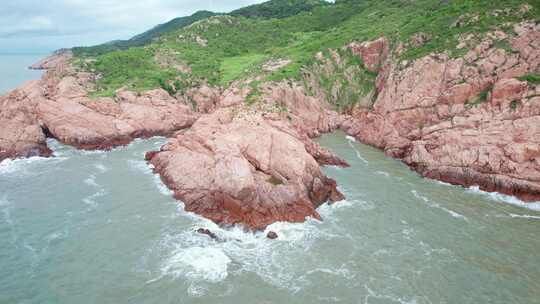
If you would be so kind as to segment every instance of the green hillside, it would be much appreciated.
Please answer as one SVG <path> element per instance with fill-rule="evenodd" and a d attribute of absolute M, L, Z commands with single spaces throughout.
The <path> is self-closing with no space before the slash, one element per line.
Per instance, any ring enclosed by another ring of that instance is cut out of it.
<path fill-rule="evenodd" d="M 257 75 L 264 75 L 264 80 L 301 79 L 302 71 L 308 70 L 316 62 L 314 54 L 321 51 L 328 56 L 328 49 L 337 49 L 352 41 L 362 41 L 374 39 L 384 35 L 395 45 L 399 42 L 408 43 L 413 35 L 420 32 L 429 37 L 425 44 L 417 47 L 409 47 L 401 59 L 414 59 L 430 53 L 447 51 L 453 56 L 459 56 L 467 50 L 456 50 L 459 35 L 470 32 L 481 33 L 497 28 L 507 31 L 511 31 L 504 23 L 528 19 L 538 20 L 540 13 L 539 1 L 511 0 L 503 1 L 477 0 L 343 0 L 332 4 L 319 5 L 285 18 L 249 18 L 238 14 L 214 16 L 200 20 L 182 28 L 165 32 L 151 43 L 142 47 L 133 47 L 129 49 L 104 53 L 96 56 L 78 52 L 79 63 L 82 68 L 98 73 L 101 77 L 97 84 L 96 95 L 111 95 L 118 88 L 126 86 L 134 90 L 144 90 L 173 83 L 191 85 L 205 82 L 214 85 L 227 86 L 231 81 Z M 287 59 L 292 62 L 276 71 L 261 74 L 261 66 L 272 59 Z M 520 13 L 519 7 L 528 2 L 532 7 L 531 11 Z M 251 6 L 237 11 L 256 12 Z M 314 3 L 311 1 L 286 1 L 290 3 Z M 263 15 L 247 13 L 247 16 L 267 17 Z M 189 67 L 190 72 L 179 67 Z M 279 4 L 285 1 L 272 1 Z M 457 20 L 463 21 L 456 25 Z"/>
<path fill-rule="evenodd" d="M 250 18 L 283 18 L 293 16 L 306 11 L 310 11 L 316 7 L 330 4 L 323 0 L 272 0 L 259 4 L 251 5 L 231 12 L 229 15 L 234 16 L 242 16 Z"/>
<path fill-rule="evenodd" d="M 190 16 L 176 18 L 166 23 L 158 25 L 155 27 L 145 32 L 135 36 L 128 40 L 122 40 L 114 41 L 100 45 L 91 47 L 77 47 L 72 50 L 77 54 L 82 55 L 96 55 L 103 54 L 108 52 L 127 49 L 131 47 L 142 46 L 146 45 L 152 42 L 153 40 L 166 33 L 175 30 L 180 29 L 202 19 L 217 15 L 216 13 L 205 11 L 199 11 Z"/>

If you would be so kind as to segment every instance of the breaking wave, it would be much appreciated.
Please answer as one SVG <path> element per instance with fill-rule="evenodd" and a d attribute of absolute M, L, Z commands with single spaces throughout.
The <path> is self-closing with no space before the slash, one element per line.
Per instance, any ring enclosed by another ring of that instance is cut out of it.
<path fill-rule="evenodd" d="M 191 221 L 191 228 L 177 233 L 173 232 L 167 233 L 148 251 L 154 254 L 159 253 L 163 258 L 159 267 L 158 275 L 147 282 L 148 284 L 167 278 L 174 280 L 180 278 L 189 282 L 188 292 L 193 296 L 200 296 L 208 292 L 207 284 L 221 282 L 231 275 L 235 276 L 247 273 L 254 273 L 261 279 L 269 284 L 295 292 L 299 291 L 302 287 L 302 282 L 308 282 L 311 275 L 317 272 L 322 272 L 331 275 L 352 277 L 352 275 L 343 265 L 339 268 L 323 267 L 312 270 L 308 273 L 296 271 L 290 267 L 301 262 L 296 260 L 320 239 L 351 238 L 348 234 L 335 232 L 346 229 L 340 226 L 340 220 L 332 215 L 336 212 L 356 206 L 354 202 L 343 201 L 330 205 L 326 204 L 317 209 L 323 218 L 324 222 L 309 218 L 305 223 L 299 223 L 277 222 L 267 227 L 265 231 L 252 233 L 246 231 L 241 227 L 222 228 L 209 220 L 184 211 L 181 203 L 174 217 L 181 217 Z M 206 228 L 216 234 L 218 240 L 212 240 L 207 236 L 194 232 L 199 228 Z M 270 230 L 277 233 L 279 237 L 275 240 L 266 239 L 266 235 Z"/>
<path fill-rule="evenodd" d="M 488 192 L 481 190 L 478 186 L 474 186 L 467 189 L 467 192 L 482 195 L 489 198 L 494 201 L 506 203 L 520 207 L 535 211 L 540 211 L 540 202 L 534 202 L 528 203 L 521 200 L 516 197 L 495 192 Z"/>

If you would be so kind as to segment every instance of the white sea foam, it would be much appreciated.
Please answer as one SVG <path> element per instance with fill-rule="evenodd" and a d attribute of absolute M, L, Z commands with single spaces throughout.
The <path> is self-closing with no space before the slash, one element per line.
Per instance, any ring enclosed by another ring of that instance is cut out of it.
<path fill-rule="evenodd" d="M 171 196 L 173 195 L 173 191 L 168 188 L 167 187 L 161 180 L 159 176 L 160 175 L 154 174 L 153 176 L 153 180 L 160 193 L 166 196 Z"/>
<path fill-rule="evenodd" d="M 37 165 L 41 164 L 46 163 L 54 164 L 65 160 L 65 158 L 51 157 L 53 158 L 37 157 L 29 157 L 31 158 L 10 159 L 6 159 L 0 162 L 0 175 L 5 174 L 9 174 L 16 173 L 17 175 L 24 174 L 32 173 L 31 169 L 31 165 Z"/>
<path fill-rule="evenodd" d="M 152 170 L 152 165 L 148 164 L 146 161 L 142 160 L 128 160 L 129 167 L 134 170 L 148 175 L 152 175 L 154 184 L 155 184 L 158 189 L 160 193 L 166 196 L 170 196 L 174 193 L 169 189 L 166 186 L 161 180 L 158 174 L 154 174 Z"/>
<path fill-rule="evenodd" d="M 411 190 L 411 193 L 417 198 L 422 200 L 427 203 L 429 207 L 434 208 L 436 208 L 444 211 L 449 214 L 453 217 L 455 218 L 459 218 L 467 221 L 468 219 L 463 215 L 459 213 L 445 207 L 428 199 L 428 198 L 424 196 L 419 194 L 416 190 Z"/>
<path fill-rule="evenodd" d="M 199 247 L 184 248 L 177 248 L 165 262 L 162 267 L 162 273 L 166 275 L 171 275 L 176 278 L 184 275 L 188 278 L 194 280 L 202 280 L 210 282 L 218 282 L 224 280 L 228 274 L 227 270 L 228 266 L 231 262 L 231 260 L 221 249 L 209 247 Z"/>
<path fill-rule="evenodd" d="M 488 192 L 480 190 L 478 186 L 474 186 L 467 189 L 468 192 L 482 195 L 487 197 L 495 201 L 502 202 L 510 204 L 528 209 L 535 211 L 540 211 L 540 202 L 533 202 L 529 203 L 522 201 L 516 197 L 495 192 Z"/>
<path fill-rule="evenodd" d="M 526 215 L 521 215 L 510 213 L 509 212 L 509 216 L 512 218 L 514 218 L 529 219 L 540 220 L 540 216 Z"/>
<path fill-rule="evenodd" d="M 437 180 L 431 180 L 440 185 L 446 186 L 450 186 L 453 187 L 455 186 L 449 183 Z"/>
<path fill-rule="evenodd" d="M 364 284 L 364 288 L 367 292 L 368 293 L 364 298 L 363 304 L 371 303 L 370 299 L 386 300 L 385 301 L 385 303 L 389 301 L 393 303 L 406 304 L 416 304 L 418 303 L 415 296 L 409 299 L 405 299 L 401 296 L 396 295 L 389 293 L 391 294 L 380 294 L 371 289 L 367 284 Z"/>
<path fill-rule="evenodd" d="M 390 174 L 386 172 L 382 171 L 377 171 L 374 173 L 388 177 L 390 177 Z"/>
<path fill-rule="evenodd" d="M 95 165 L 94 163 L 94 167 L 101 173 L 104 173 L 108 171 L 108 168 L 104 165 L 101 163 L 96 163 Z"/>
<path fill-rule="evenodd" d="M 359 159 L 366 164 L 370 164 L 369 163 L 366 159 L 362 157 L 361 153 L 355 148 L 352 142 L 353 141 L 348 141 L 349 145 L 355 152 L 358 159 Z"/>
<path fill-rule="evenodd" d="M 13 225 L 13 221 L 11 217 L 11 210 L 10 212 L 11 207 L 11 203 L 7 200 L 6 196 L 2 196 L 4 197 L 0 197 L 0 210 L 2 211 L 4 220 L 7 224 L 11 226 Z"/>
<path fill-rule="evenodd" d="M 189 281 L 188 293 L 194 297 L 206 293 L 205 284 L 218 282 L 224 280 L 232 273 L 254 273 L 269 284 L 295 292 L 299 291 L 304 284 L 308 284 L 310 278 L 306 277 L 305 271 L 297 271 L 290 266 L 299 263 L 298 259 L 301 255 L 292 251 L 299 251 L 303 253 L 309 250 L 317 240 L 348 237 L 341 233 L 334 233 L 336 229 L 327 229 L 331 226 L 338 229 L 339 221 L 331 216 L 336 211 L 345 208 L 349 208 L 356 205 L 346 200 L 332 205 L 323 205 L 318 210 L 322 217 L 329 219 L 323 222 L 313 219 L 309 219 L 304 223 L 277 222 L 267 227 L 265 231 L 254 233 L 245 231 L 242 227 L 236 226 L 225 229 L 202 217 L 184 211 L 180 205 L 176 216 L 184 217 L 192 222 L 191 228 L 177 233 L 172 232 L 166 233 L 157 245 L 151 248 L 151 253 L 154 257 L 157 252 L 166 252 L 159 269 L 159 276 L 148 281 L 150 283 L 168 277 L 176 278 L 181 277 Z M 321 266 L 317 271 L 324 272 L 345 277 L 351 275 L 343 267 L 339 268 Z M 208 229 L 217 235 L 218 240 L 213 240 L 206 236 L 195 232 L 199 227 Z M 270 230 L 278 233 L 278 240 L 267 240 L 266 235 Z M 180 219 L 170 219 L 176 221 Z"/>
<path fill-rule="evenodd" d="M 98 206 L 96 205 L 98 204 L 96 200 L 96 199 L 105 195 L 106 193 L 105 189 L 100 189 L 100 190 L 84 198 L 83 199 L 82 201 L 86 204 L 91 206 L 92 207 Z"/>
<path fill-rule="evenodd" d="M 96 187 L 100 187 L 99 186 L 96 181 L 96 176 L 92 174 L 93 175 L 91 175 L 87 178 L 84 180 L 84 183 L 90 186 Z"/>

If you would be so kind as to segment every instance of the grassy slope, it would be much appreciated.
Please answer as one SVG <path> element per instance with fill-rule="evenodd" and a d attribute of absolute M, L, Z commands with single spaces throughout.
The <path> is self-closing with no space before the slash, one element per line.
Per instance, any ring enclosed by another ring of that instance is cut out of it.
<path fill-rule="evenodd" d="M 264 3 L 247 6 L 231 12 L 229 15 L 234 16 L 242 16 L 250 18 L 283 18 L 293 16 L 305 11 L 309 11 L 318 6 L 328 5 L 329 3 L 323 0 L 273 0 Z"/>
<path fill-rule="evenodd" d="M 494 9 L 517 8 L 524 3 L 530 3 L 534 9 L 520 19 L 538 19 L 540 9 L 539 0 L 508 0 L 504 1 L 482 0 L 451 0 L 447 1 L 435 0 L 351 0 L 340 1 L 334 5 L 317 6 L 310 11 L 282 19 L 269 19 L 221 16 L 203 20 L 182 29 L 165 34 L 157 41 L 147 46 L 99 55 L 94 63 L 86 64 L 85 68 L 98 72 L 103 76 L 98 82 L 100 93 L 106 95 L 126 84 L 136 90 L 149 89 L 169 80 L 190 78 L 191 82 L 206 82 L 216 85 L 225 85 L 233 80 L 245 77 L 260 70 L 255 67 L 270 58 L 288 58 L 292 60 L 291 64 L 267 76 L 268 81 L 300 77 L 302 68 L 313 64 L 315 52 L 338 48 L 351 41 L 369 40 L 385 35 L 393 41 L 408 41 L 414 33 L 423 32 L 431 36 L 431 40 L 420 48 L 411 48 L 403 55 L 403 59 L 414 59 L 429 53 L 455 49 L 458 34 L 469 32 L 485 32 L 508 21 L 517 21 L 518 17 L 504 14 L 494 17 L 491 13 Z M 178 60 L 189 64 L 193 74 L 186 75 L 174 70 L 162 69 L 153 61 L 154 53 L 165 49 L 176 54 Z M 478 15 L 478 21 L 459 27 L 449 27 L 463 14 Z M 207 41 L 206 46 L 200 44 L 201 39 Z"/>
<path fill-rule="evenodd" d="M 163 24 L 158 25 L 151 29 L 145 32 L 135 36 L 128 40 L 120 40 L 89 47 L 77 47 L 73 49 L 74 53 L 80 55 L 95 56 L 118 50 L 125 50 L 132 47 L 143 46 L 151 43 L 152 41 L 160 36 L 172 31 L 180 29 L 197 21 L 219 14 L 207 11 L 199 11 L 190 16 L 175 18 Z"/>

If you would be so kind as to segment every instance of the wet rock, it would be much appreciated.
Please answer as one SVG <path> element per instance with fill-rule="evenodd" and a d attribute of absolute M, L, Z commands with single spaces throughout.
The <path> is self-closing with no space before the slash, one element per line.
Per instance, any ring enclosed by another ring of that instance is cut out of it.
<path fill-rule="evenodd" d="M 202 228 L 200 228 L 195 231 L 198 233 L 203 234 L 208 236 L 212 239 L 216 240 L 218 239 L 217 235 L 212 232 L 208 229 Z"/>
<path fill-rule="evenodd" d="M 270 239 L 276 239 L 278 238 L 278 234 L 277 233 L 273 231 L 269 231 L 267 234 L 267 238 Z"/>
<path fill-rule="evenodd" d="M 298 132 L 286 122 L 269 120 L 258 114 L 249 114 L 241 115 L 228 108 L 218 110 L 213 114 L 201 117 L 188 131 L 178 133 L 151 158 L 150 162 L 165 183 L 174 193 L 176 198 L 184 202 L 186 210 L 197 213 L 222 225 L 242 224 L 249 229 L 260 230 L 277 221 L 302 222 L 309 216 L 320 219 L 316 209 L 321 203 L 343 197 L 337 189 L 334 181 L 323 175 L 316 160 L 307 152 Z"/>
<path fill-rule="evenodd" d="M 70 52 L 58 54 L 42 62 L 41 66 L 49 68 L 41 80 L 29 82 L 8 94 L 0 98 L 0 160 L 5 158 L 24 157 L 39 155 L 44 156 L 50 155 L 51 151 L 46 146 L 46 136 L 55 138 L 64 143 L 83 149 L 107 149 L 128 143 L 135 138 L 159 135 L 169 135 L 178 130 L 191 126 L 198 116 L 186 105 L 179 102 L 160 89 L 138 94 L 123 90 L 117 92 L 116 99 L 110 98 L 93 99 L 88 96 L 86 84 L 92 79 L 85 73 L 76 73 L 69 64 Z"/>
<path fill-rule="evenodd" d="M 403 68 L 392 62 L 384 83 L 372 110 L 358 109 L 341 126 L 349 134 L 363 142 L 383 149 L 387 155 L 399 158 L 423 176 L 465 186 L 478 186 L 485 191 L 496 191 L 517 196 L 525 200 L 540 200 L 540 157 L 537 153 L 537 145 L 540 134 L 540 98 L 537 94 L 537 86 L 514 78 L 531 73 L 537 73 L 540 66 L 540 32 L 534 24 L 524 22 L 514 26 L 517 36 L 508 38 L 500 34 L 486 35 L 507 39 L 516 53 L 510 53 L 497 48 L 489 37 L 482 41 L 463 58 L 452 59 L 444 54 L 430 55 L 416 60 Z"/>

